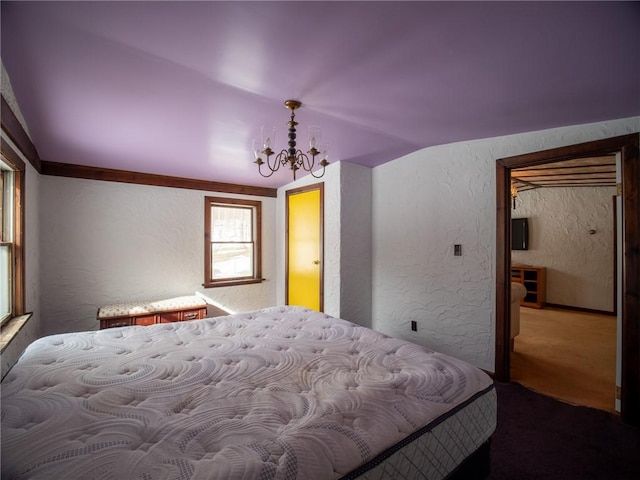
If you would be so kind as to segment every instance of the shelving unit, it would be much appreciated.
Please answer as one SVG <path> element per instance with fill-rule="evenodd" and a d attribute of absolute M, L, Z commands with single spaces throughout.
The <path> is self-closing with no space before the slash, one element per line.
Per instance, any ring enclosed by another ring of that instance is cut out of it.
<path fill-rule="evenodd" d="M 511 266 L 511 281 L 521 283 L 525 286 L 527 293 L 521 301 L 521 306 L 525 306 L 535 308 L 544 308 L 546 299 L 546 268 L 516 264 Z"/>

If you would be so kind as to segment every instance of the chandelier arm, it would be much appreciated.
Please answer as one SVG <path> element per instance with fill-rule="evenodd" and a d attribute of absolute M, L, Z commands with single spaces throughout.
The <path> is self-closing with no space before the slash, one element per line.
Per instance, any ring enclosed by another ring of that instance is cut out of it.
<path fill-rule="evenodd" d="M 315 178 L 319 178 L 323 177 L 323 176 L 325 172 L 325 166 L 322 167 L 322 172 L 321 174 L 316 176 L 313 171 L 310 171 L 310 174 Z"/>
<path fill-rule="evenodd" d="M 273 165 L 272 162 L 272 154 L 266 156 L 266 162 L 258 163 L 258 167 L 259 173 L 262 177 L 267 178 L 271 177 L 275 172 L 279 170 L 280 165 L 278 161 L 280 154 L 276 156 L 273 160 Z M 262 173 L 261 168 L 265 163 L 270 172 L 270 173 L 266 175 Z"/>
<path fill-rule="evenodd" d="M 275 168 L 278 169 L 282 166 L 286 165 L 287 163 L 287 158 L 288 156 L 286 150 L 283 149 L 283 150 L 279 152 L 276 156 L 274 160 Z"/>
<path fill-rule="evenodd" d="M 274 170 L 270 169 L 271 174 L 270 172 L 268 175 L 266 175 L 261 171 L 261 167 L 264 163 L 262 164 L 258 164 L 258 169 L 259 173 L 262 177 L 267 178 L 271 177 L 277 170 L 278 169 Z"/>
<path fill-rule="evenodd" d="M 322 169 L 320 175 L 316 175 L 313 171 L 313 169 L 315 165 L 315 158 L 319 152 L 315 154 L 314 154 L 310 150 L 311 156 L 311 160 L 307 163 L 309 163 L 309 168 L 308 170 L 311 175 L 315 178 L 320 178 L 324 176 L 325 172 L 326 166 L 329 163 L 325 161 L 322 161 L 318 164 L 322 166 Z"/>
<path fill-rule="evenodd" d="M 277 155 L 274 159 L 272 154 L 266 157 L 267 161 L 266 162 L 267 167 L 273 172 L 277 171 L 279 168 L 278 159 L 277 161 L 278 157 Z"/>
<path fill-rule="evenodd" d="M 310 171 L 314 164 L 314 160 L 312 159 L 310 160 L 308 155 L 299 149 L 296 152 L 296 157 L 298 160 L 299 165 L 303 170 Z"/>

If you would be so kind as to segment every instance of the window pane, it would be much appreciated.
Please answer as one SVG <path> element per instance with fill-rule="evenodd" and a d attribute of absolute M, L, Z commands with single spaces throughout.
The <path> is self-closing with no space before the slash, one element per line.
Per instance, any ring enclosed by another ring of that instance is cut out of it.
<path fill-rule="evenodd" d="M 1 183 L 2 193 L 0 200 L 0 241 L 9 242 L 13 242 L 13 212 L 14 204 L 13 200 L 14 192 L 14 176 L 13 172 L 4 169 L 0 171 L 2 179 Z"/>
<path fill-rule="evenodd" d="M 237 285 L 261 281 L 261 231 L 261 201 L 216 197 L 205 197 L 205 236 L 207 240 L 205 244 L 204 287 L 209 287 Z"/>
<path fill-rule="evenodd" d="M 0 245 L 0 278 L 3 280 L 0 283 L 0 320 L 4 320 L 5 318 L 10 316 L 12 310 L 11 299 L 12 298 L 11 291 L 11 281 L 12 277 L 11 272 L 11 248 L 7 245 Z"/>
<path fill-rule="evenodd" d="M 4 205 L 5 201 L 4 198 L 5 186 L 4 188 L 5 182 L 5 171 L 0 168 L 0 241 L 5 241 L 4 238 L 5 213 L 4 215 L 5 209 Z"/>
<path fill-rule="evenodd" d="M 219 279 L 245 277 L 253 277 L 253 243 L 233 243 L 215 244 L 212 244 L 212 279 Z"/>
<path fill-rule="evenodd" d="M 252 242 L 252 237 L 253 222 L 252 215 L 252 209 L 244 207 L 229 207 L 213 205 L 211 214 L 212 214 L 211 238 L 213 242 Z"/>

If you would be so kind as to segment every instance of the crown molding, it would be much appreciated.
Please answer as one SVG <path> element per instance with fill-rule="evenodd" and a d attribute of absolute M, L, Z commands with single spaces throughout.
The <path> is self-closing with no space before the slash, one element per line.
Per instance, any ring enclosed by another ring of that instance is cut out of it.
<path fill-rule="evenodd" d="M 84 179 L 125 183 L 153 186 L 167 187 L 245 195 L 268 197 L 277 197 L 277 189 L 271 188 L 242 185 L 186 178 L 143 173 L 129 171 L 86 166 L 55 162 L 41 161 L 41 174 L 48 175 Z"/>

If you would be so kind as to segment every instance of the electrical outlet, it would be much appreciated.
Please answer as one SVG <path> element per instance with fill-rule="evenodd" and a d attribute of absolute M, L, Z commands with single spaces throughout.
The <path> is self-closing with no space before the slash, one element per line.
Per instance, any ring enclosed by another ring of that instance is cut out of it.
<path fill-rule="evenodd" d="M 411 321 L 411 330 L 413 331 L 417 331 L 417 322 L 415 321 Z"/>

